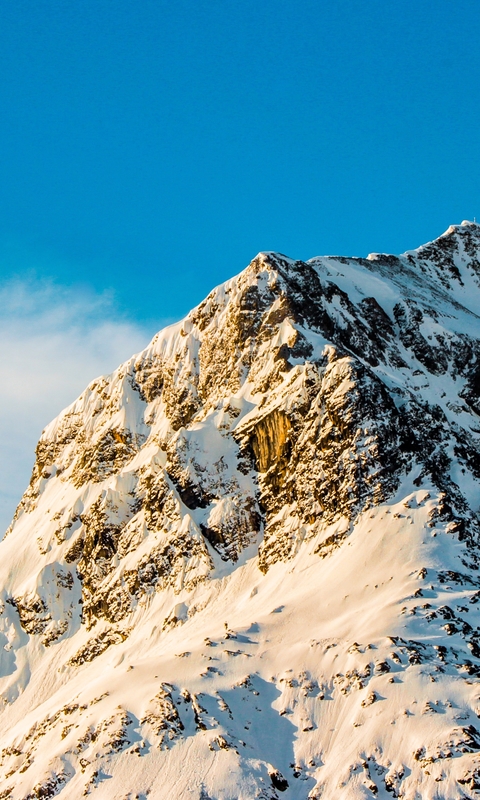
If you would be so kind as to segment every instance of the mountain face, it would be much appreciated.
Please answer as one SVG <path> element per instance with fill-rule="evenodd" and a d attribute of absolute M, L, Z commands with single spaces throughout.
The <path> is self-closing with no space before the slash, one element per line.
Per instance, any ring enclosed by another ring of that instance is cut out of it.
<path fill-rule="evenodd" d="M 454 800 L 480 797 L 480 226 L 466 221 L 429 244 L 399 256 L 375 254 L 362 258 L 324 257 L 301 263 L 275 253 L 260 253 L 240 275 L 217 288 L 182 321 L 159 333 L 147 348 L 109 376 L 98 379 L 41 434 L 30 484 L 0 547 L 0 800 L 95 797 L 99 800 L 279 800 L 357 799 Z"/>

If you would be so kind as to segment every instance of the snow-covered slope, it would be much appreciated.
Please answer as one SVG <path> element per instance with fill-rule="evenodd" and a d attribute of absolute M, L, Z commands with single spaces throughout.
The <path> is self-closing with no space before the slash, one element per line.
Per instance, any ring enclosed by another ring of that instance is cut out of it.
<path fill-rule="evenodd" d="M 410 800 L 480 798 L 480 574 L 479 569 L 480 439 L 480 226 L 466 221 L 429 244 L 398 257 L 375 253 L 367 259 L 323 257 L 304 263 L 273 253 L 260 253 L 240 275 L 216 289 L 181 322 L 160 332 L 148 347 L 109 376 L 96 381 L 41 434 L 32 479 L 0 548 L 0 799 L 9 800 L 93 795 L 100 800 L 200 800 L 404 798 Z"/>

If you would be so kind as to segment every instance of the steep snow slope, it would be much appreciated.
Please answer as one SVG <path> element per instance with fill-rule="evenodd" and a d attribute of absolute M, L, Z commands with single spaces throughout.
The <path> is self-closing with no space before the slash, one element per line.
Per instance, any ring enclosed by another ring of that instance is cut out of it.
<path fill-rule="evenodd" d="M 375 253 L 367 259 L 327 257 L 299 263 L 276 253 L 260 253 L 240 275 L 217 288 L 183 321 L 160 332 L 149 346 L 110 376 L 98 379 L 42 433 L 31 481 L 0 550 L 0 720 L 0 799 L 96 797 L 121 800 L 186 798 L 220 800 L 399 797 L 416 800 L 480 797 L 480 629 L 479 516 L 480 494 L 480 226 L 463 222 L 432 243 L 398 257 Z"/>

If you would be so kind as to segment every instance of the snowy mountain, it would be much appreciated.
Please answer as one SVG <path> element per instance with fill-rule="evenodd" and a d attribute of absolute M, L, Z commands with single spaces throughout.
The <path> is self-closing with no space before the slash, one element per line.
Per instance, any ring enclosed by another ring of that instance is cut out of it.
<path fill-rule="evenodd" d="M 241 274 L 216 289 L 182 321 L 157 334 L 149 346 L 109 376 L 98 379 L 41 434 L 31 481 L 0 548 L 0 800 L 93 797 L 99 800 L 275 800 L 390 798 L 445 800 L 480 797 L 480 225 L 465 221 L 429 244 L 399 256 L 375 254 L 362 258 L 324 257 L 301 263 L 275 253 L 260 253 Z"/>

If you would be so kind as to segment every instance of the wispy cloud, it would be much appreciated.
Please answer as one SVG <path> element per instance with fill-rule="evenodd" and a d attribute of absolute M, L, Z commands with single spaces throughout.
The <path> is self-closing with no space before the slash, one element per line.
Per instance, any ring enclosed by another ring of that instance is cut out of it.
<path fill-rule="evenodd" d="M 28 280 L 13 280 L 0 286 L 0 538 L 10 522 L 16 506 L 28 482 L 33 464 L 35 445 L 44 426 L 76 397 L 94 377 L 111 371 L 131 355 L 144 347 L 153 331 L 142 330 L 141 326 L 120 317 L 109 294 L 99 295 L 78 288 L 64 287 L 32 278 Z"/>

